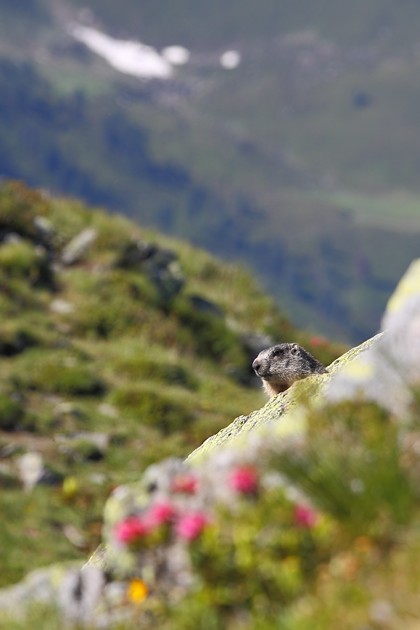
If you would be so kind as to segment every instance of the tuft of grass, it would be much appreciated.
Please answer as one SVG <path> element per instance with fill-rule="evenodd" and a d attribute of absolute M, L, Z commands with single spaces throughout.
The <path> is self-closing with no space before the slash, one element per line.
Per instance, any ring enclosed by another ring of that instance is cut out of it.
<path fill-rule="evenodd" d="M 304 489 L 320 507 L 345 524 L 351 535 L 361 532 L 388 543 L 397 540 L 399 528 L 408 524 L 414 513 L 417 500 L 417 491 L 402 467 L 398 428 L 388 412 L 373 404 L 346 402 L 318 412 L 313 410 L 310 416 L 310 434 L 306 451 L 296 456 L 289 453 L 279 463 L 281 469 Z"/>
<path fill-rule="evenodd" d="M 31 243 L 23 240 L 11 241 L 0 245 L 0 272 L 8 277 L 29 280 L 31 285 L 45 285 L 52 283 L 52 271 L 45 252 L 35 248 Z"/>
<path fill-rule="evenodd" d="M 49 392 L 73 396 L 95 396 L 102 395 L 106 388 L 104 381 L 95 372 L 92 367 L 82 361 L 73 353 L 60 351 L 45 353 L 38 351 L 27 351 L 21 361 L 15 364 L 13 378 L 18 387 L 41 392 Z"/>
<path fill-rule="evenodd" d="M 5 431 L 13 431 L 20 428 L 20 422 L 24 415 L 24 411 L 23 404 L 12 395 L 9 395 L 4 393 L 0 393 L 0 430 Z"/>
<path fill-rule="evenodd" d="M 110 397 L 110 402 L 118 406 L 123 416 L 128 416 L 135 419 L 139 425 L 150 426 L 155 427 L 164 434 L 168 434 L 186 429 L 194 420 L 194 415 L 191 409 L 182 401 L 177 400 L 170 392 L 164 391 L 158 391 L 154 388 L 138 385 L 131 385 L 116 389 Z"/>

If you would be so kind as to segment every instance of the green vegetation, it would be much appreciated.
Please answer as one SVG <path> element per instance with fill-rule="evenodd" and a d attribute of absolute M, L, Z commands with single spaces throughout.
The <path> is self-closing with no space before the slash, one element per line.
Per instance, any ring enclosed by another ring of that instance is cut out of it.
<path fill-rule="evenodd" d="M 418 138 L 420 99 L 414 77 L 418 71 L 416 35 L 420 18 L 419 9 L 407 0 L 404 11 L 387 2 L 295 2 L 265 0 L 260 6 L 236 1 L 219 9 L 185 0 L 175 10 L 164 1 L 141 4 L 126 0 L 120 5 L 99 1 L 91 3 L 98 27 L 119 38 L 132 37 L 162 47 L 176 41 L 191 47 L 192 63 L 176 70 L 176 81 L 144 83 L 116 72 L 66 33 L 65 15 L 82 22 L 79 0 L 68 3 L 62 13 L 51 0 L 33 1 L 24 7 L 8 2 L 0 10 L 4 45 L 0 66 L 0 174 L 127 213 L 144 224 L 190 240 L 229 261 L 241 261 L 252 267 L 264 285 L 298 325 L 356 343 L 375 333 L 388 296 L 404 269 L 418 252 L 420 144 Z M 218 54 L 232 46 L 242 53 L 242 63 L 229 73 L 218 66 Z M 46 60 L 38 64 L 39 50 L 48 51 Z M 21 38 L 24 31 L 29 20 L 31 37 Z M 100 312 L 98 326 L 109 327 Z"/>
<path fill-rule="evenodd" d="M 105 540 L 108 545 L 108 571 L 122 591 L 119 603 L 110 603 L 112 613 L 124 609 L 122 628 L 204 629 L 291 630 L 373 627 L 407 627 L 420 616 L 418 595 L 420 542 L 419 535 L 418 442 L 419 401 L 412 406 L 402 428 L 396 415 L 361 399 L 308 410 L 308 435 L 296 435 L 290 441 L 271 432 L 239 448 L 215 449 L 208 459 L 190 468 L 173 460 L 160 463 L 144 483 L 133 484 L 109 500 L 105 513 Z M 68 593 L 68 610 L 76 610 L 80 603 Z M 44 611 L 48 622 L 55 620 L 54 612 Z M 88 620 L 97 620 L 94 607 Z M 121 628 L 117 620 L 110 627 Z"/>
<path fill-rule="evenodd" d="M 245 343 L 249 331 L 268 332 L 278 338 L 294 338 L 310 347 L 312 339 L 296 330 L 278 311 L 271 299 L 264 295 L 245 271 L 225 264 L 187 244 L 148 232 L 124 219 L 88 209 L 76 201 L 53 199 L 13 181 L 0 186 L 0 283 L 3 297 L 0 303 L 0 460 L 2 573 L 0 579 L 2 586 L 19 579 L 30 569 L 58 560 L 84 557 L 99 541 L 102 506 L 109 492 L 118 483 L 137 479 L 146 465 L 170 455 L 184 456 L 235 416 L 255 408 L 264 400 L 261 391 L 250 386 L 252 351 Z M 31 494 L 23 493 L 17 472 L 19 457 L 27 451 L 39 452 L 52 472 Z M 62 255 L 85 228 L 95 229 L 96 237 L 71 265 L 62 263 Z M 342 351 L 325 342 L 318 355 L 328 362 Z M 80 531 L 81 547 L 76 547 L 65 535 L 67 524 Z"/>

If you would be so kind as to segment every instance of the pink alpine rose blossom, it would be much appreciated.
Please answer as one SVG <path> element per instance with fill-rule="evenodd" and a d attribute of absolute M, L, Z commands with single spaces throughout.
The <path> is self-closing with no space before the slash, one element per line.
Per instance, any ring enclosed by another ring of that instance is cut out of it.
<path fill-rule="evenodd" d="M 208 524 L 209 520 L 207 516 L 201 512 L 191 512 L 183 515 L 178 521 L 176 525 L 176 532 L 179 537 L 188 541 L 192 541 L 199 537 Z"/>
<path fill-rule="evenodd" d="M 118 524 L 115 529 L 115 534 L 118 541 L 127 544 L 131 544 L 148 535 L 150 530 L 146 523 L 136 516 L 129 516 Z"/>
<path fill-rule="evenodd" d="M 303 504 L 296 504 L 294 510 L 294 518 L 296 525 L 303 528 L 310 529 L 314 527 L 318 519 L 318 513 L 311 507 L 307 505 Z"/>
<path fill-rule="evenodd" d="M 229 478 L 229 483 L 232 488 L 239 493 L 249 495 L 253 495 L 257 492 L 259 485 L 259 474 L 255 466 L 245 465 L 237 468 L 232 471 Z"/>
<path fill-rule="evenodd" d="M 191 474 L 185 474 L 183 475 L 179 475 L 175 477 L 172 483 L 171 490 L 176 493 L 195 494 L 197 490 L 198 482 L 197 478 Z"/>
<path fill-rule="evenodd" d="M 149 509 L 144 519 L 146 526 L 153 529 L 162 525 L 167 524 L 173 521 L 176 515 L 176 510 L 174 506 L 169 502 L 162 502 L 164 501 L 153 504 Z"/>

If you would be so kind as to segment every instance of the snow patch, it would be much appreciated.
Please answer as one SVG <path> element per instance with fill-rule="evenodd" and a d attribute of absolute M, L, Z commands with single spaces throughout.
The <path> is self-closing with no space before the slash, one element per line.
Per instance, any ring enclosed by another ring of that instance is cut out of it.
<path fill-rule="evenodd" d="M 161 51 L 163 56 L 167 61 L 173 65 L 184 65 L 189 61 L 190 57 L 190 51 L 184 47 L 180 46 L 168 46 Z"/>
<path fill-rule="evenodd" d="M 101 32 L 96 29 L 84 26 L 75 26 L 70 31 L 73 37 L 84 44 L 91 50 L 103 58 L 115 69 L 122 73 L 146 79 L 154 78 L 167 79 L 171 77 L 173 73 L 173 68 L 167 59 L 161 55 L 153 48 L 138 41 L 126 40 L 119 40 L 111 37 Z"/>
<path fill-rule="evenodd" d="M 220 63 L 223 68 L 228 69 L 234 69 L 238 67 L 241 62 L 241 56 L 239 52 L 234 50 L 228 50 L 221 55 L 220 59 Z"/>

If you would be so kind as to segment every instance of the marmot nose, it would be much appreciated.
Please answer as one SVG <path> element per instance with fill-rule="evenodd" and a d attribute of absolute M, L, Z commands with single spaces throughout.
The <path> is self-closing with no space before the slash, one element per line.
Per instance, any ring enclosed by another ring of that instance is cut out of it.
<path fill-rule="evenodd" d="M 257 359 L 255 359 L 252 364 L 252 366 L 255 372 L 258 374 L 258 371 L 261 366 L 261 362 Z"/>

